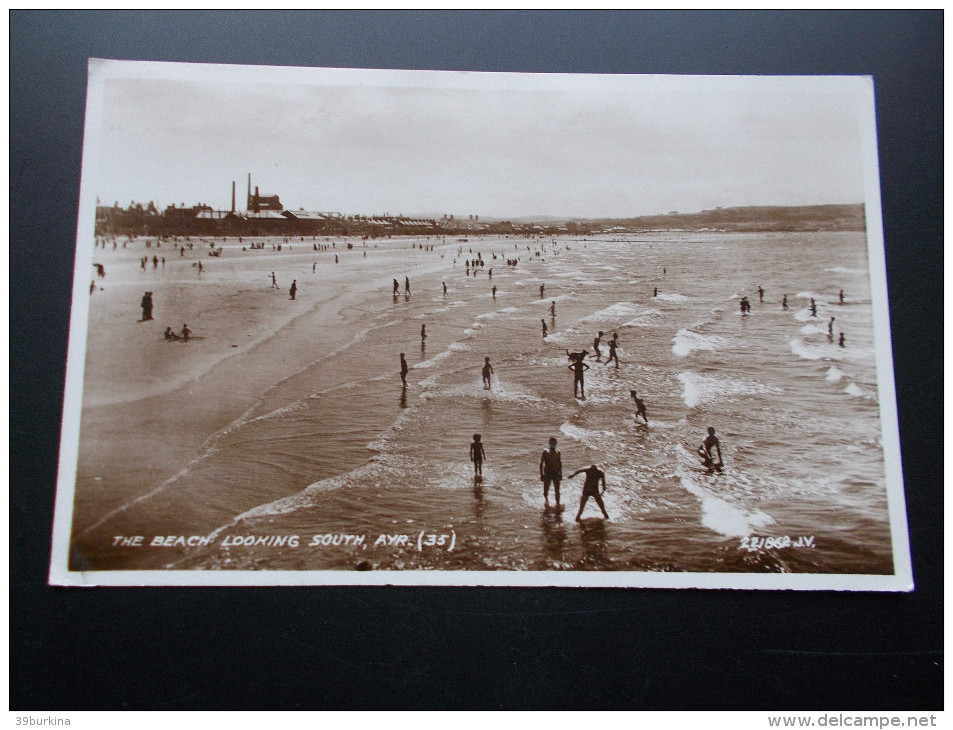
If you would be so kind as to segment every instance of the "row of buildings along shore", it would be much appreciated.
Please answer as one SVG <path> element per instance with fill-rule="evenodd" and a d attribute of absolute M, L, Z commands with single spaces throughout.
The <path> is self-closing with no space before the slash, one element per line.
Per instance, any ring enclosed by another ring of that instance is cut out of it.
<path fill-rule="evenodd" d="M 95 226 L 96 236 L 119 235 L 212 235 L 283 236 L 302 235 L 384 237 L 399 235 L 513 234 L 535 234 L 584 233 L 591 232 L 588 226 L 571 223 L 545 225 L 505 221 L 481 222 L 478 215 L 462 218 L 446 215 L 439 219 L 406 217 L 402 215 L 344 215 L 339 213 L 284 209 L 278 195 L 261 194 L 257 185 L 253 189 L 249 175 L 245 210 L 237 210 L 234 181 L 232 185 L 232 203 L 230 211 L 217 210 L 204 203 L 189 206 L 173 204 L 160 211 L 152 201 L 145 205 L 132 201 L 125 209 L 117 203 L 112 206 L 97 204 Z"/>
<path fill-rule="evenodd" d="M 486 234 L 493 235 L 553 235 L 622 234 L 658 230 L 727 231 L 808 231 L 865 230 L 863 204 L 799 206 L 758 206 L 723 208 L 686 214 L 675 211 L 662 215 L 622 219 L 550 220 L 537 221 L 480 220 L 479 216 L 428 218 L 406 217 L 402 215 L 345 215 L 337 213 L 285 209 L 278 195 L 262 195 L 257 185 L 253 188 L 249 174 L 245 211 L 237 210 L 235 185 L 233 181 L 231 209 L 223 212 L 201 203 L 190 207 L 171 205 L 160 211 L 152 201 L 145 205 L 133 202 L 126 207 L 97 205 L 95 227 L 96 236 L 122 235 L 297 236 L 359 236 L 367 238 L 381 238 L 399 235 L 425 236 Z"/>

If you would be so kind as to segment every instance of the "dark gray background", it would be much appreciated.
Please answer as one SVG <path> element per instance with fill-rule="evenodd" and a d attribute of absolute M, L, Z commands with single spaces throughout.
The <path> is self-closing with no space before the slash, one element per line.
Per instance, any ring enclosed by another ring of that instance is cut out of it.
<path fill-rule="evenodd" d="M 172 12 L 12 11 L 10 15 L 10 319 L 11 530 L 10 709 L 391 709 L 402 708 L 611 709 L 942 709 L 942 97 L 942 12 Z M 870 74 L 875 77 L 889 297 L 906 494 L 917 590 L 906 595 L 716 591 L 390 588 L 192 589 L 56 589 L 46 586 L 70 305 L 88 57 L 247 64 L 541 72 L 732 74 Z"/>

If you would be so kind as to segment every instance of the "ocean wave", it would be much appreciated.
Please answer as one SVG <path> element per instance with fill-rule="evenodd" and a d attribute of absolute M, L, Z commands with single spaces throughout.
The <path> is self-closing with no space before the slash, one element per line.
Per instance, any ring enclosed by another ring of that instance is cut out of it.
<path fill-rule="evenodd" d="M 689 300 L 689 297 L 676 293 L 659 293 L 655 298 L 663 301 L 676 302 L 684 302 Z"/>
<path fill-rule="evenodd" d="M 774 518 L 760 510 L 749 510 L 717 496 L 703 487 L 690 476 L 680 474 L 679 480 L 684 489 L 698 498 L 702 514 L 701 521 L 704 526 L 726 537 L 743 537 L 774 523 Z"/>
<path fill-rule="evenodd" d="M 775 392 L 781 392 L 776 388 L 772 388 L 758 382 L 733 378 L 722 378 L 703 375 L 689 371 L 678 373 L 678 379 L 683 385 L 683 400 L 686 405 L 693 408 L 701 404 L 709 402 L 717 398 L 759 394 Z"/>
<path fill-rule="evenodd" d="M 799 339 L 790 340 L 790 346 L 792 353 L 803 359 L 810 360 L 833 359 L 839 359 L 840 352 L 839 348 L 833 345 L 810 345 Z"/>
<path fill-rule="evenodd" d="M 672 350 L 674 354 L 680 357 L 685 357 L 694 350 L 715 351 L 726 344 L 726 340 L 721 337 L 713 335 L 705 335 L 689 330 L 684 329 L 678 331 L 673 338 L 673 345 Z"/>
<path fill-rule="evenodd" d="M 867 273 L 866 269 L 847 268 L 849 267 L 836 266 L 836 267 L 825 269 L 825 271 L 835 273 L 858 275 Z"/>
<path fill-rule="evenodd" d="M 825 379 L 831 382 L 838 382 L 844 377 L 845 373 L 838 368 L 833 366 L 828 369 Z"/>
<path fill-rule="evenodd" d="M 641 307 L 631 302 L 618 302 L 608 307 L 598 311 L 579 320 L 576 325 L 589 322 L 610 321 L 614 321 L 619 319 L 641 315 L 644 311 Z"/>

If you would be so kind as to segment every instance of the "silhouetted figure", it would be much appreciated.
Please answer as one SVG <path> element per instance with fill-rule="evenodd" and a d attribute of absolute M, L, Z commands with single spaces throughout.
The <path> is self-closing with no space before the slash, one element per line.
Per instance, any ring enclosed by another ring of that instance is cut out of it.
<path fill-rule="evenodd" d="M 817 316 L 817 308 L 815 300 L 811 297 L 810 304 L 810 310 L 812 318 Z"/>
<path fill-rule="evenodd" d="M 785 311 L 786 310 L 790 307 L 788 307 L 787 299 L 787 295 L 785 294 L 782 299 L 782 307 Z"/>
<path fill-rule="evenodd" d="M 828 334 L 830 338 L 833 338 L 833 324 L 836 318 L 832 316 L 829 321 L 828 326 Z"/>
<path fill-rule="evenodd" d="M 581 517 L 584 507 L 591 496 L 596 502 L 600 508 L 605 518 L 609 519 L 601 494 L 606 490 L 605 474 L 594 464 L 588 468 L 578 470 L 569 476 L 570 479 L 581 473 L 585 473 L 586 475 L 580 500 L 579 510 L 576 516 L 576 521 L 581 521 Z M 601 493 L 599 488 L 600 482 L 602 487 Z"/>
<path fill-rule="evenodd" d="M 556 314 L 555 307 L 555 301 L 552 301 L 550 309 L 550 313 L 552 318 L 555 318 Z"/>
<path fill-rule="evenodd" d="M 845 347 L 845 336 L 843 332 L 842 331 L 839 335 L 839 339 L 838 343 L 840 347 Z"/>
<path fill-rule="evenodd" d="M 393 279 L 393 294 L 398 296 L 399 292 L 399 283 L 397 279 Z"/>
<path fill-rule="evenodd" d="M 443 292 L 443 296 L 448 296 L 448 292 L 446 283 L 444 281 L 442 284 Z"/>
<path fill-rule="evenodd" d="M 541 319 L 542 329 L 542 337 L 546 337 L 548 333 L 548 328 L 546 323 L 544 319 Z"/>
<path fill-rule="evenodd" d="M 839 304 L 843 305 L 845 302 L 845 298 L 843 289 L 842 288 L 839 292 Z"/>
<path fill-rule="evenodd" d="M 426 340 L 427 336 L 426 331 L 426 325 L 422 324 L 420 333 L 421 339 L 422 342 Z"/>
<path fill-rule="evenodd" d="M 494 285 L 492 288 L 492 297 L 495 301 L 496 295 L 497 287 Z"/>
<path fill-rule="evenodd" d="M 271 288 L 273 288 L 278 289 L 279 287 L 277 283 L 276 278 L 275 272 L 271 272 L 270 276 L 272 284 Z"/>
<path fill-rule="evenodd" d="M 630 395 L 635 403 L 637 411 L 636 412 L 636 416 L 642 416 L 647 426 L 648 422 L 644 401 L 637 396 L 636 390 L 630 390 Z"/>
<path fill-rule="evenodd" d="M 405 277 L 405 295 L 410 295 L 410 288 L 409 277 Z"/>
<path fill-rule="evenodd" d="M 764 289 L 759 285 L 758 289 L 757 289 L 759 296 L 759 302 L 763 303 Z"/>
<path fill-rule="evenodd" d="M 494 373 L 489 357 L 485 357 L 485 362 L 482 368 L 482 380 L 484 389 L 491 389 L 491 377 Z"/>
<path fill-rule="evenodd" d="M 576 358 L 573 363 L 567 367 L 574 372 L 574 396 L 585 400 L 584 385 L 584 372 L 590 368 L 582 358 Z"/>
<path fill-rule="evenodd" d="M 619 361 L 617 356 L 618 334 L 614 333 L 612 338 L 609 343 L 609 356 L 605 364 L 607 366 L 614 360 L 617 368 L 619 367 Z"/>
<path fill-rule="evenodd" d="M 544 296 L 545 289 L 545 285 L 541 284 L 539 290 L 539 294 L 540 298 L 543 298 Z"/>
<path fill-rule="evenodd" d="M 167 340 L 178 340 L 179 336 L 173 331 L 171 327 L 167 327 L 164 333 L 164 338 Z"/>
<path fill-rule="evenodd" d="M 555 505 L 560 506 L 560 483 L 562 478 L 561 457 L 560 452 L 556 450 L 557 440 L 554 438 L 549 438 L 549 449 L 542 452 L 539 466 L 540 470 L 540 477 L 543 484 L 544 500 L 547 507 L 549 504 L 548 496 L 550 484 L 552 484 L 554 491 Z"/>
<path fill-rule="evenodd" d="M 90 288 L 89 293 L 92 294 L 95 292 L 96 288 L 96 284 L 95 280 L 91 280 Z"/>
<path fill-rule="evenodd" d="M 603 331 L 599 331 L 597 336 L 594 339 L 593 344 L 595 356 L 595 359 L 597 362 L 601 362 L 601 352 L 599 346 L 603 335 Z"/>
<path fill-rule="evenodd" d="M 715 470 L 721 470 L 723 467 L 723 463 L 719 440 L 715 435 L 715 429 L 712 427 L 708 427 L 707 432 L 708 434 L 698 448 L 697 452 L 701 460 L 704 467 L 711 473 Z M 718 459 L 717 464 L 714 460 L 712 449 L 717 452 Z"/>
<path fill-rule="evenodd" d="M 181 335 L 181 339 L 187 343 L 192 332 L 188 327 L 187 324 L 183 324 Z"/>
<path fill-rule="evenodd" d="M 482 477 L 482 464 L 485 457 L 485 452 L 480 434 L 473 434 L 473 441 L 470 446 L 470 458 L 474 466 L 474 473 L 475 477 Z"/>
<path fill-rule="evenodd" d="M 406 378 L 409 368 L 405 358 L 405 354 L 400 352 L 400 375 L 404 389 L 407 387 L 407 382 Z"/>
<path fill-rule="evenodd" d="M 293 282 L 290 288 L 290 299 L 295 301 L 297 289 L 296 280 L 293 280 Z"/>
<path fill-rule="evenodd" d="M 142 316 L 142 320 L 145 321 L 152 320 L 153 302 L 151 290 L 144 293 L 144 294 L 141 300 Z"/>

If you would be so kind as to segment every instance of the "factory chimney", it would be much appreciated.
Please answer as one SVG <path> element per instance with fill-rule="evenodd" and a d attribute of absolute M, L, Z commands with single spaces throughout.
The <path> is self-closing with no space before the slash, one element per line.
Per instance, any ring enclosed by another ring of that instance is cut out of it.
<path fill-rule="evenodd" d="M 234 180 L 232 183 L 231 210 L 234 215 L 236 207 L 236 184 Z"/>

